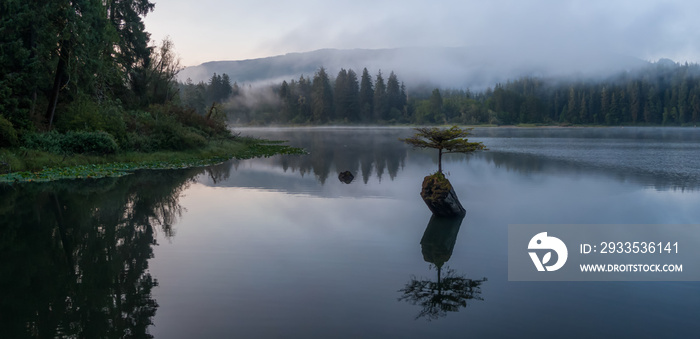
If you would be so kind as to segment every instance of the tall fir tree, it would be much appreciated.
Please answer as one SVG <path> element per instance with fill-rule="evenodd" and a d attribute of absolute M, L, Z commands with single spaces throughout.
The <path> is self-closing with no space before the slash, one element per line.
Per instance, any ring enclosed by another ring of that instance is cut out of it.
<path fill-rule="evenodd" d="M 362 73 L 360 85 L 359 99 L 360 111 L 360 121 L 364 122 L 368 122 L 372 120 L 374 116 L 374 89 L 372 83 L 371 77 L 368 72 L 367 68 L 364 68 Z"/>
<path fill-rule="evenodd" d="M 387 100 L 387 92 L 386 85 L 380 69 L 377 75 L 374 86 L 374 121 L 387 121 L 389 112 Z"/>
<path fill-rule="evenodd" d="M 395 73 L 392 71 L 387 81 L 387 89 L 386 98 L 388 114 L 388 119 L 394 121 L 400 121 L 403 115 L 403 109 L 404 111 L 401 86 Z"/>
<path fill-rule="evenodd" d="M 312 101 L 312 111 L 313 121 L 317 123 L 323 123 L 327 122 L 332 118 L 333 110 L 333 95 L 332 88 L 330 84 L 330 80 L 323 66 L 316 73 L 313 78 L 311 95 Z"/>

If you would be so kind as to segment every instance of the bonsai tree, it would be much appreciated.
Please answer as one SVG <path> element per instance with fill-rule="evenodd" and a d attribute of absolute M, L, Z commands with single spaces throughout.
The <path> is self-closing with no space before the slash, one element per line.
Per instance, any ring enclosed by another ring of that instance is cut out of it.
<path fill-rule="evenodd" d="M 442 167 L 441 162 L 443 153 L 470 153 L 479 150 L 486 150 L 485 146 L 480 142 L 468 142 L 466 136 L 470 134 L 471 128 L 467 128 L 463 129 L 456 126 L 447 129 L 422 127 L 414 129 L 418 132 L 412 137 L 400 140 L 416 148 L 431 148 L 438 149 L 439 154 L 438 159 L 438 172 L 442 174 Z"/>

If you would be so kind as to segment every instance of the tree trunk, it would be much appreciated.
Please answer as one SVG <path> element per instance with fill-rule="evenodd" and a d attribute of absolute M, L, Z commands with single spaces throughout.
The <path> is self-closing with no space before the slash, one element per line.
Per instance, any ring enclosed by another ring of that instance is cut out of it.
<path fill-rule="evenodd" d="M 439 151 L 438 166 L 439 167 L 438 172 L 441 173 L 442 173 L 442 168 L 441 164 L 442 158 L 442 150 L 440 147 Z"/>
<path fill-rule="evenodd" d="M 49 99 L 49 103 L 46 114 L 46 119 L 48 122 L 48 128 L 51 129 L 56 107 L 61 87 L 66 84 L 66 70 L 67 66 L 66 61 L 68 59 L 70 52 L 68 45 L 67 47 L 68 42 L 64 40 L 61 45 L 58 62 L 55 75 L 54 82 Z"/>
<path fill-rule="evenodd" d="M 460 202 L 450 182 L 441 173 L 437 173 L 430 176 L 425 177 L 422 186 L 421 196 L 428 207 L 435 216 L 445 217 L 462 216 L 466 215 L 466 211 Z"/>

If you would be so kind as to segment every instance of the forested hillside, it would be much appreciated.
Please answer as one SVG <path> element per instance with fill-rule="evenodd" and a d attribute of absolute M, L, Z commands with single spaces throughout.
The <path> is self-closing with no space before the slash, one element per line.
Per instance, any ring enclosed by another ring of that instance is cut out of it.
<path fill-rule="evenodd" d="M 207 107 L 218 107 L 226 113 L 232 122 L 240 124 L 490 124 L 503 125 L 526 124 L 646 125 L 681 125 L 696 124 L 700 118 L 700 67 L 696 64 L 679 64 L 663 59 L 636 71 L 619 73 L 605 78 L 592 79 L 527 77 L 497 85 L 480 92 L 461 89 L 441 89 L 422 86 L 407 88 L 393 71 L 386 79 L 380 71 L 372 78 L 365 67 L 360 77 L 353 69 L 343 69 L 332 79 L 322 67 L 310 78 L 302 76 L 297 80 L 286 81 L 272 86 L 253 88 L 231 84 L 228 75 L 214 75 L 208 83 L 180 84 L 183 103 L 205 114 Z"/>

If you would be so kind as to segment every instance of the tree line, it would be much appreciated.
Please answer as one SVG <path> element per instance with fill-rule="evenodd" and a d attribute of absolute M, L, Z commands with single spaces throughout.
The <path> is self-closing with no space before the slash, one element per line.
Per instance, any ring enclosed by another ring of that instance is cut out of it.
<path fill-rule="evenodd" d="M 228 74 L 214 75 L 208 81 L 195 84 L 189 79 L 184 83 L 180 83 L 181 99 L 184 105 L 204 114 L 209 109 L 219 107 L 232 121 L 244 124 L 316 124 L 339 123 L 400 123 L 408 121 L 406 87 L 392 71 L 386 79 L 380 70 L 373 79 L 365 67 L 360 77 L 353 69 L 341 69 L 335 78 L 331 78 L 324 67 L 320 67 L 312 77 L 300 76 L 298 80 L 292 80 L 260 88 L 240 87 L 235 81 L 232 85 Z M 217 93 L 224 93 L 223 97 Z"/>
<path fill-rule="evenodd" d="M 332 82 L 322 66 L 314 75 L 312 81 L 302 75 L 298 81 L 292 80 L 288 83 L 284 80 L 279 87 L 278 94 L 281 101 L 280 122 L 307 123 L 345 122 L 343 123 L 399 122 L 405 119 L 406 113 L 407 98 L 405 85 L 399 81 L 397 76 L 392 70 L 386 82 L 381 71 L 378 72 L 373 81 L 367 69 L 364 67 L 360 80 L 354 70 L 341 69 Z"/>
<path fill-rule="evenodd" d="M 461 89 L 439 89 L 420 85 L 408 90 L 393 71 L 385 82 L 381 70 L 373 79 L 365 67 L 360 78 L 353 70 L 341 69 L 335 78 L 331 79 L 324 68 L 320 68 L 311 79 L 302 75 L 298 80 L 287 81 L 261 89 L 239 88 L 235 82 L 228 98 L 221 98 L 222 108 L 233 122 L 244 124 L 355 124 L 492 124 L 496 125 L 533 124 L 641 125 L 695 125 L 700 119 L 700 66 L 696 64 L 680 64 L 662 59 L 639 70 L 623 72 L 603 79 L 589 80 L 557 78 L 526 77 L 500 84 L 479 92 Z M 180 85 L 198 89 L 199 111 L 205 112 L 207 92 L 215 87 L 217 74 L 207 83 Z M 182 98 L 194 97 L 192 90 L 182 90 Z M 246 100 L 251 94 L 267 93 L 254 100 Z"/>
<path fill-rule="evenodd" d="M 696 64 L 680 64 L 664 59 L 636 71 L 625 71 L 605 79 L 591 80 L 554 79 L 527 77 L 501 84 L 479 93 L 461 90 L 442 90 L 434 89 L 429 96 L 424 90 L 421 97 L 414 97 L 408 111 L 413 113 L 413 123 L 426 123 L 497 124 L 501 125 L 522 124 L 581 124 L 604 125 L 685 125 L 696 124 L 700 119 L 700 66 Z"/>

